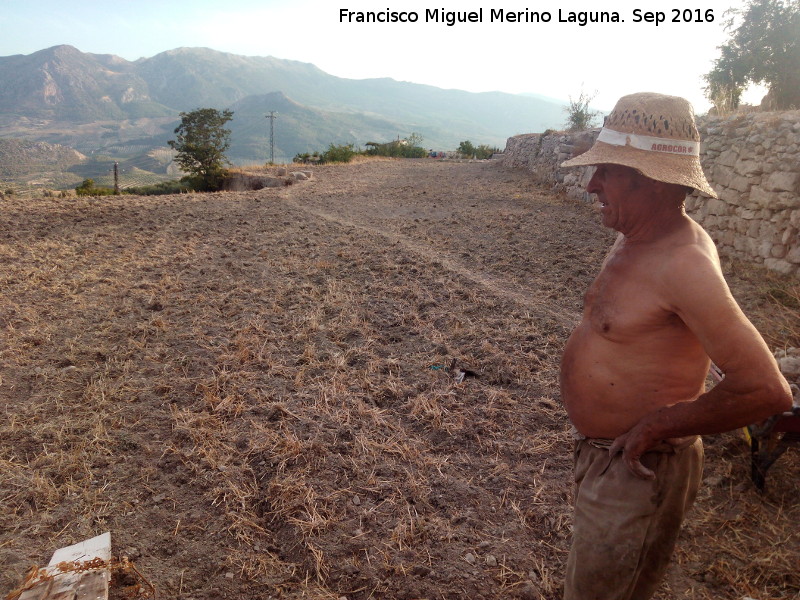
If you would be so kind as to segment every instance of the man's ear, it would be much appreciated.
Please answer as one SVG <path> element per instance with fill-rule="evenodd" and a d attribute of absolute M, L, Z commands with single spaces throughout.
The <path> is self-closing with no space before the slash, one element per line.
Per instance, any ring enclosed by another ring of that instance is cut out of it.
<path fill-rule="evenodd" d="M 678 184 L 670 183 L 654 180 L 653 181 L 653 191 L 657 193 L 660 197 L 670 198 L 674 198 L 678 203 L 682 203 L 687 195 L 693 192 L 693 188 Z"/>

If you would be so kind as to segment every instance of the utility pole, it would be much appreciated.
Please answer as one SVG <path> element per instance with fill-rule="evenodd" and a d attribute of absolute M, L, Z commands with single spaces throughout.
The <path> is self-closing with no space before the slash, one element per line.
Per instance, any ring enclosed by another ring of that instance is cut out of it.
<path fill-rule="evenodd" d="M 270 111 L 270 114 L 265 117 L 270 119 L 270 164 L 274 164 L 274 120 L 277 118 L 274 111 Z"/>

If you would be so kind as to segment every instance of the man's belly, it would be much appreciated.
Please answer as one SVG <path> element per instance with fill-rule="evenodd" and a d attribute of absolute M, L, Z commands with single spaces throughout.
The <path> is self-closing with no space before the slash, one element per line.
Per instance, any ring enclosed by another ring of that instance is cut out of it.
<path fill-rule="evenodd" d="M 593 332 L 589 326 L 582 324 L 573 333 L 567 343 L 561 365 L 561 396 L 570 419 L 577 429 L 587 437 L 614 438 L 629 430 L 645 415 L 662 407 L 694 399 L 703 393 L 709 361 L 702 348 L 693 340 L 658 339 L 653 336 L 640 344 L 612 342 Z"/>

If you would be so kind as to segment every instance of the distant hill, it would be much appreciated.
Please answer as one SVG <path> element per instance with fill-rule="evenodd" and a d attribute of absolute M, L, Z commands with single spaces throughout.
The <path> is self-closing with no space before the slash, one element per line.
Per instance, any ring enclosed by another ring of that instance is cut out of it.
<path fill-rule="evenodd" d="M 8 140 L 0 139 L 0 178 L 10 178 L 33 169 L 41 169 L 52 166 L 63 169 L 68 168 L 83 161 L 86 157 L 71 148 L 46 143 L 23 140 Z"/>
<path fill-rule="evenodd" d="M 57 187 L 71 184 L 73 178 L 68 175 L 64 176 L 71 168 L 85 161 L 86 157 L 73 149 L 63 146 L 25 140 L 0 139 L 0 181 L 6 182 L 11 181 L 45 187 Z"/>
<path fill-rule="evenodd" d="M 81 122 L 115 120 L 129 118 L 162 116 L 174 114 L 174 110 L 153 102 L 149 97 L 148 84 L 138 75 L 134 64 L 112 55 L 85 54 L 70 46 L 63 45 L 27 55 L 18 55 L 0 58 L 0 113 L 22 117 Z"/>
<path fill-rule="evenodd" d="M 311 64 L 268 57 L 247 57 L 201 48 L 179 48 L 133 62 L 111 55 L 85 53 L 64 44 L 27 55 L 0 56 L 0 138 L 17 138 L 68 145 L 87 155 L 125 159 L 166 145 L 179 121 L 179 112 L 205 107 L 234 110 L 231 158 L 238 162 L 262 162 L 268 158 L 269 133 L 266 115 L 275 110 L 275 159 L 289 159 L 297 153 L 324 149 L 330 143 L 386 142 L 415 132 L 423 135 L 425 147 L 453 150 L 461 141 L 502 146 L 510 135 L 559 127 L 564 119 L 563 104 L 536 97 L 498 93 L 472 93 L 386 79 L 351 80 L 329 75 Z"/>
<path fill-rule="evenodd" d="M 433 134 L 459 140 L 470 139 L 484 143 L 503 143 L 510 135 L 556 128 L 564 121 L 563 104 L 532 97 L 495 92 L 475 93 L 397 81 L 389 78 L 354 80 L 329 75 L 311 64 L 268 57 L 247 57 L 201 48 L 180 48 L 137 61 L 138 72 L 147 83 L 153 101 L 185 111 L 200 107 L 199 98 L 207 107 L 226 108 L 248 96 L 280 92 L 299 104 L 336 113 L 356 113 L 385 119 L 404 127 L 406 135 L 425 127 Z M 265 106 L 264 111 L 275 110 Z"/>

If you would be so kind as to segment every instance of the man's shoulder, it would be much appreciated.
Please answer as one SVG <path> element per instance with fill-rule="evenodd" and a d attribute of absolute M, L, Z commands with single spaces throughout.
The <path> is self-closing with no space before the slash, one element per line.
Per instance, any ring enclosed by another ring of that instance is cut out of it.
<path fill-rule="evenodd" d="M 691 219 L 687 219 L 686 226 L 682 228 L 666 239 L 660 249 L 663 253 L 664 263 L 668 270 L 679 268 L 691 270 L 711 268 L 715 270 L 721 270 L 719 256 L 714 242 L 707 232 L 698 224 Z"/>
<path fill-rule="evenodd" d="M 690 235 L 675 241 L 665 254 L 658 276 L 659 282 L 665 297 L 679 303 L 689 297 L 702 298 L 705 303 L 712 304 L 729 301 L 730 291 L 724 276 L 717 250 L 712 238 L 698 225 L 692 228 Z"/>

